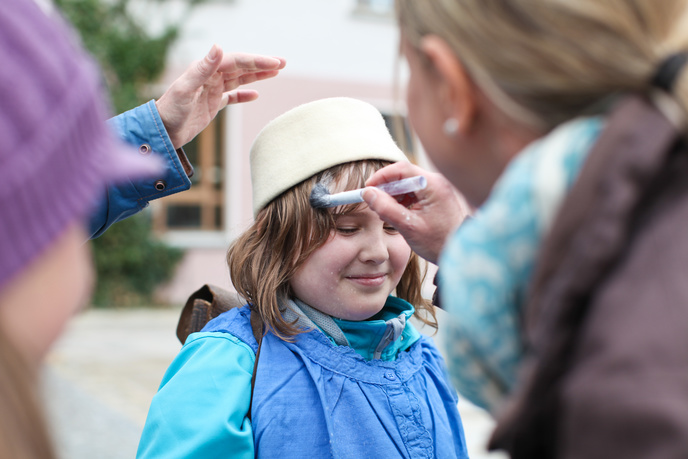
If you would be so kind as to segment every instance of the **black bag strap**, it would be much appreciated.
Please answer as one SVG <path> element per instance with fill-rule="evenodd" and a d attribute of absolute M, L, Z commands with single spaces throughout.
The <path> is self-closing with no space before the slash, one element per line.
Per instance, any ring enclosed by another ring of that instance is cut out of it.
<path fill-rule="evenodd" d="M 205 284 L 188 298 L 182 310 L 177 328 L 177 337 L 183 345 L 191 333 L 200 331 L 210 320 L 233 308 L 242 306 L 246 304 L 245 300 L 237 293 L 209 284 Z M 255 383 L 257 366 L 265 330 L 261 316 L 252 309 L 250 317 L 251 328 L 258 345 L 251 380 L 251 396 L 248 414 L 250 420 L 253 394 Z"/>

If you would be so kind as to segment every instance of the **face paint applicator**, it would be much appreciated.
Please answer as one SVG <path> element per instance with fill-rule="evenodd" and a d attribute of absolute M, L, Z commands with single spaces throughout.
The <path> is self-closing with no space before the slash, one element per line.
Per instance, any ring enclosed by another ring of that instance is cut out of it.
<path fill-rule="evenodd" d="M 330 194 L 328 187 L 322 182 L 318 182 L 312 189 L 309 200 L 310 204 L 313 208 L 322 208 L 333 207 L 363 202 L 362 194 L 363 188 L 332 194 Z M 375 187 L 393 196 L 406 194 L 423 189 L 427 186 L 427 179 L 423 176 L 416 176 L 382 184 Z"/>

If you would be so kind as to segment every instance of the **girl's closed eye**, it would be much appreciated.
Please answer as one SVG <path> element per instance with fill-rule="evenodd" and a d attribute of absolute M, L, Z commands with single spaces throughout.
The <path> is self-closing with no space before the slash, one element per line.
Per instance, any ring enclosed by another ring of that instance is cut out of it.
<path fill-rule="evenodd" d="M 384 229 L 387 233 L 392 234 L 398 234 L 399 232 L 395 227 L 391 225 L 385 224 L 384 227 Z"/>
<path fill-rule="evenodd" d="M 364 225 L 364 221 L 362 221 L 361 217 L 355 214 L 339 215 L 335 220 L 336 230 L 338 234 L 345 235 L 352 235 L 357 233 Z"/>
<path fill-rule="evenodd" d="M 338 225 L 336 229 L 339 234 L 348 235 L 352 235 L 356 233 L 360 228 L 360 227 L 352 225 Z"/>

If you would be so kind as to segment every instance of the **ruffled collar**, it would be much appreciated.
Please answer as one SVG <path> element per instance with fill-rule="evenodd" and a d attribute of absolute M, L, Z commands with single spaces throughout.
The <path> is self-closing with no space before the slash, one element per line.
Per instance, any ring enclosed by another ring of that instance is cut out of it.
<path fill-rule="evenodd" d="M 416 310 L 411 304 L 397 297 L 389 296 L 382 310 L 370 319 L 362 321 L 351 321 L 334 318 L 315 309 L 297 299 L 289 301 L 289 307 L 285 313 L 285 320 L 297 320 L 297 325 L 304 328 L 316 329 L 322 332 L 336 345 L 349 346 L 366 360 L 380 359 L 387 361 L 395 360 L 398 353 L 404 351 L 420 338 L 420 334 L 409 321 Z"/>

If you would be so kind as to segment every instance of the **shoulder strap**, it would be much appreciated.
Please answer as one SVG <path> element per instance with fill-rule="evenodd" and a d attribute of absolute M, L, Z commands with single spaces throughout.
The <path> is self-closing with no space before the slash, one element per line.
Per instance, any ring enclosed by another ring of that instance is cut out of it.
<path fill-rule="evenodd" d="M 201 330 L 210 320 L 235 307 L 241 307 L 247 303 L 239 294 L 210 284 L 205 284 L 188 298 L 181 313 L 177 329 L 177 337 L 183 345 L 190 334 Z M 251 381 L 251 399 L 248 412 L 249 420 L 251 417 L 252 399 L 256 376 L 256 371 L 264 333 L 264 323 L 259 314 L 252 310 L 250 317 L 251 328 L 258 345 Z"/>
<path fill-rule="evenodd" d="M 177 329 L 177 336 L 181 343 L 184 344 L 188 336 L 192 333 L 199 331 L 212 319 L 224 312 L 236 307 L 241 307 L 246 303 L 241 296 L 234 292 L 209 284 L 205 284 L 188 298 L 180 316 Z M 254 330 L 254 336 L 256 336 L 255 329 Z"/>

